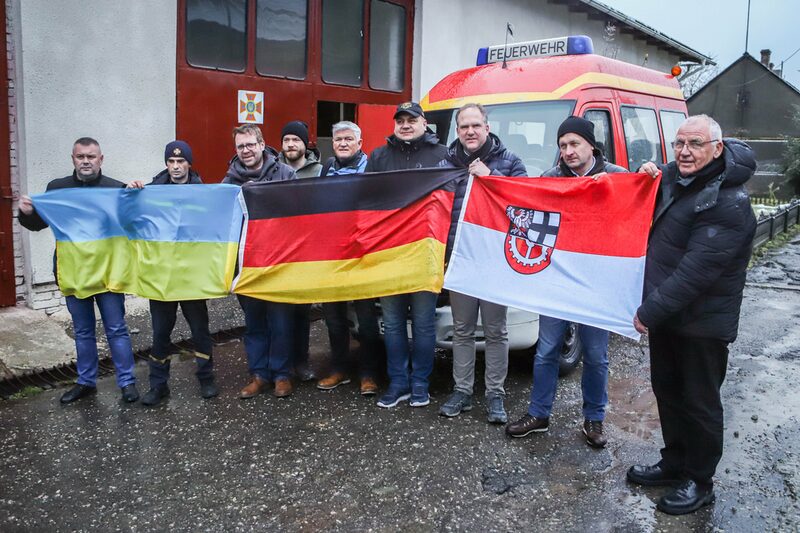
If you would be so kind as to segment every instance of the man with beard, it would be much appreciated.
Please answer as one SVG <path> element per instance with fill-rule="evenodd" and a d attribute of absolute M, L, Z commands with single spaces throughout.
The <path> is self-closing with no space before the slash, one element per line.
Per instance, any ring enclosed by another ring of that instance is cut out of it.
<path fill-rule="evenodd" d="M 308 149 L 309 137 L 307 125 L 301 121 L 291 121 L 284 126 L 281 133 L 281 152 L 278 157 L 278 161 L 294 169 L 298 179 L 316 177 L 320 175 L 322 165 L 319 161 L 319 152 L 315 149 Z M 301 381 L 309 381 L 317 378 L 308 363 L 309 351 L 310 319 L 309 315 L 311 306 L 310 304 L 293 305 L 294 335 L 292 353 L 292 364 L 295 376 Z"/>

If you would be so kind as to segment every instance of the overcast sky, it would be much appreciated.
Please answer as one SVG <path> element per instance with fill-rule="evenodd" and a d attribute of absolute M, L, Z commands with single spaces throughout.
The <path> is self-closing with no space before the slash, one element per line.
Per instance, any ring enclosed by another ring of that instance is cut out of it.
<path fill-rule="evenodd" d="M 742 55 L 745 49 L 745 42 L 748 0 L 598 0 L 603 3 L 654 28 L 672 38 L 714 59 L 718 64 L 721 71 Z M 748 53 L 760 61 L 760 50 L 766 48 L 772 51 L 772 61 L 777 67 L 800 47 L 800 0 L 751 0 Z M 784 78 L 800 89 L 800 51 L 784 64 Z"/>

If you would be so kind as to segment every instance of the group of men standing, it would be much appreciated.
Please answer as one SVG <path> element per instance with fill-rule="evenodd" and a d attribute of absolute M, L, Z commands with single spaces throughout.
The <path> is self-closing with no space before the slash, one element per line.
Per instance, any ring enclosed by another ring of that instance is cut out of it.
<path fill-rule="evenodd" d="M 651 371 L 665 442 L 660 463 L 630 468 L 627 478 L 633 483 L 674 487 L 658 504 L 659 509 L 672 514 L 691 512 L 714 501 L 712 476 L 722 453 L 722 409 L 719 390 L 725 375 L 728 345 L 736 336 L 744 280 L 755 224 L 743 184 L 756 169 L 752 151 L 742 142 L 722 139 L 720 128 L 709 116 L 690 117 L 680 128 L 673 143 L 675 161 L 667 165 L 644 164 L 641 172 L 662 178 L 647 255 L 643 302 L 633 321 L 637 330 L 650 336 Z M 236 127 L 232 133 L 236 152 L 222 182 L 246 187 L 249 183 L 422 168 L 462 168 L 471 176 L 527 176 L 523 162 L 491 131 L 486 111 L 480 104 L 465 104 L 455 114 L 457 138 L 446 148 L 428 127 L 422 108 L 415 102 L 400 103 L 394 115 L 394 134 L 368 157 L 362 150 L 361 128 L 346 120 L 332 127 L 334 156 L 323 163 L 309 144 L 308 126 L 296 120 L 282 128 L 280 153 L 265 144 L 261 130 L 251 123 Z M 425 291 L 379 298 L 386 332 L 381 346 L 375 300 L 354 301 L 359 331 L 359 392 L 367 397 L 379 392 L 380 355 L 385 347 L 389 384 L 376 405 L 387 409 L 407 400 L 412 408 L 430 405 L 429 380 L 434 362 L 436 293 Z M 308 364 L 310 306 L 278 303 L 237 295 L 245 320 L 244 343 L 251 380 L 239 392 L 240 399 L 252 398 L 273 386 L 273 395 L 282 398 L 292 395 L 295 380 L 317 379 Z M 501 305 L 451 291 L 450 298 L 454 324 L 453 355 L 453 390 L 438 411 L 447 418 L 472 409 L 475 371 L 475 334 L 479 312 L 486 340 L 485 404 L 488 423 L 507 424 L 504 384 L 508 367 L 507 308 Z M 79 375 L 76 385 L 60 398 L 68 404 L 96 391 L 97 358 L 94 303 L 100 311 L 124 401 L 138 401 L 131 344 L 124 318 L 124 295 L 106 292 L 82 300 L 71 295 L 65 298 L 74 323 Z M 150 300 L 153 338 L 150 366 L 150 388 L 141 401 L 151 407 L 168 397 L 170 335 L 180 306 L 192 332 L 201 397 L 216 397 L 206 301 L 165 302 Z M 556 390 L 559 354 L 568 322 L 542 315 L 528 412 L 505 429 L 514 438 L 548 430 Z M 586 325 L 577 325 L 585 352 L 582 382 L 584 422 L 581 429 L 589 446 L 603 448 L 607 441 L 603 428 L 608 395 L 608 332 Z M 554 177 L 590 176 L 596 179 L 627 170 L 607 162 L 597 144 L 592 123 L 580 117 L 568 117 L 556 134 L 560 153 L 558 164 L 543 175 Z M 319 389 L 328 391 L 349 383 L 350 336 L 346 302 L 322 303 L 331 349 L 330 373 L 316 382 Z M 125 186 L 101 173 L 103 157 L 97 140 L 82 137 L 73 145 L 74 174 L 48 183 L 47 189 Z M 192 148 L 181 140 L 168 143 L 164 156 L 166 167 L 147 185 L 175 185 L 203 183 L 192 167 Z M 26 195 L 19 201 L 19 223 L 33 231 L 47 227 Z M 460 209 L 467 188 L 464 180 L 455 191 L 454 214 Z M 138 180 L 126 185 L 134 190 L 146 186 Z"/>

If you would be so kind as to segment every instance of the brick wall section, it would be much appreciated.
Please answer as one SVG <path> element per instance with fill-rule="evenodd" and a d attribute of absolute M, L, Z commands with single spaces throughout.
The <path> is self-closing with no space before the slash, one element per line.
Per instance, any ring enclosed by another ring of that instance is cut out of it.
<path fill-rule="evenodd" d="M 13 223 L 13 238 L 15 269 L 15 277 L 17 301 L 26 303 L 31 308 L 44 311 L 51 314 L 59 310 L 65 305 L 65 301 L 60 291 L 55 283 L 48 283 L 34 286 L 29 295 L 25 275 L 25 266 L 21 234 L 23 230 L 16 219 L 16 205 Z M 15 47 L 13 32 L 15 21 L 12 9 L 11 0 L 4 0 L 6 7 L 6 18 L 7 24 L 6 31 L 9 93 L 9 118 L 11 181 L 12 194 L 17 198 L 20 193 L 20 178 L 18 164 L 17 142 L 18 138 L 17 122 L 16 67 Z"/>
<path fill-rule="evenodd" d="M 9 98 L 9 120 L 11 187 L 13 196 L 18 198 L 20 191 L 17 151 L 16 89 L 15 82 L 15 48 L 12 30 L 14 22 L 11 0 L 4 0 L 6 9 L 6 29 L 8 94 Z M 17 221 L 15 205 L 13 224 L 13 238 L 16 294 L 18 302 L 25 300 L 27 290 L 24 275 L 24 259 L 22 250 L 21 229 Z"/>

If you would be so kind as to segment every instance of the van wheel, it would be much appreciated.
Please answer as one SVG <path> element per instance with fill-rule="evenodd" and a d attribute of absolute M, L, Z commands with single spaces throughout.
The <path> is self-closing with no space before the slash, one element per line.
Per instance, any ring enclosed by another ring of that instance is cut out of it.
<path fill-rule="evenodd" d="M 572 372 L 578 365 L 582 357 L 582 346 L 579 335 L 577 333 L 577 324 L 570 323 L 565 336 L 559 361 L 559 376 L 563 377 Z"/>

